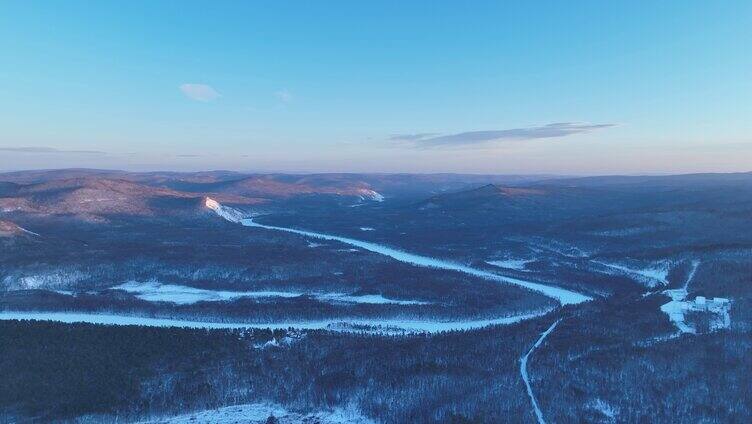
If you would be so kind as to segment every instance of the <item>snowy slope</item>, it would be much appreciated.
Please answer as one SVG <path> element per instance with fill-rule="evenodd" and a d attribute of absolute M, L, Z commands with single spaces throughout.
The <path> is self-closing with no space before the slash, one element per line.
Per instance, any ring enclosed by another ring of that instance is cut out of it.
<path fill-rule="evenodd" d="M 231 222 L 240 223 L 245 216 L 242 212 L 236 209 L 223 206 L 218 202 L 211 198 L 206 197 L 205 202 L 205 206 L 213 211 L 223 218 Z"/>

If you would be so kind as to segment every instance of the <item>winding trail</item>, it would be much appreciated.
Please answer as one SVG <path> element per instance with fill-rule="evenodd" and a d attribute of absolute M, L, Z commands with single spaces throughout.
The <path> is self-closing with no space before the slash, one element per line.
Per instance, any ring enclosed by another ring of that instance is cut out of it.
<path fill-rule="evenodd" d="M 535 349 L 539 347 L 547 336 L 554 330 L 561 320 L 561 318 L 552 324 L 539 338 L 526 354 L 520 359 L 520 371 L 527 390 L 528 396 L 530 397 L 533 409 L 539 424 L 545 424 L 542 412 L 540 409 L 533 392 L 529 381 L 529 377 L 527 371 L 527 365 L 528 359 Z"/>
<path fill-rule="evenodd" d="M 695 275 L 698 269 L 701 262 L 699 260 L 696 260 L 692 261 L 692 267 L 689 273 L 684 285 L 682 289 L 686 292 L 688 291 L 689 285 L 694 278 Z"/>

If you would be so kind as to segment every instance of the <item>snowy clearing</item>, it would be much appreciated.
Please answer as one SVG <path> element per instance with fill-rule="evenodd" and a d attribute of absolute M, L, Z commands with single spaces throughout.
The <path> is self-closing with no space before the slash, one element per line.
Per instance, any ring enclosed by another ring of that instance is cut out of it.
<path fill-rule="evenodd" d="M 223 424 L 233 424 L 237 423 L 252 424 L 265 424 L 270 416 L 274 416 L 279 424 L 308 423 L 333 424 L 370 424 L 374 422 L 353 409 L 336 409 L 305 414 L 292 412 L 280 405 L 272 403 L 256 403 L 224 407 L 152 420 L 142 421 L 141 424 L 200 424 L 204 423 Z"/>
<path fill-rule="evenodd" d="M 631 268 L 623 265 L 603 262 L 599 261 L 592 261 L 595 263 L 627 275 L 638 282 L 648 287 L 652 288 L 661 285 L 665 286 L 669 284 L 667 279 L 671 266 L 670 262 L 664 261 L 653 264 L 653 266 L 645 268 Z"/>
<path fill-rule="evenodd" d="M 177 304 L 192 304 L 203 301 L 213 302 L 218 301 L 229 301 L 235 299 L 247 297 L 252 298 L 279 297 L 286 298 L 299 297 L 304 293 L 275 291 L 251 291 L 243 292 L 201 289 L 179 285 L 162 284 L 154 282 L 136 282 L 132 281 L 116 286 L 112 287 L 112 289 L 125 291 L 132 294 L 141 299 L 152 302 L 169 302 Z"/>
<path fill-rule="evenodd" d="M 618 408 L 601 399 L 596 399 L 585 404 L 587 408 L 596 411 L 601 414 L 609 422 L 615 423 L 619 410 Z"/>
<path fill-rule="evenodd" d="M 373 190 L 364 188 L 358 190 L 361 200 L 369 200 L 377 202 L 382 202 L 386 199 L 383 195 Z"/>
<path fill-rule="evenodd" d="M 285 291 L 231 291 L 200 289 L 181 285 L 162 284 L 155 282 L 139 282 L 131 281 L 111 288 L 124 291 L 133 294 L 140 299 L 152 302 L 168 302 L 178 304 L 192 304 L 203 301 L 212 302 L 229 301 L 240 298 L 292 298 L 304 296 L 309 296 L 323 302 L 412 305 L 425 305 L 431 303 L 414 300 L 399 300 L 391 299 L 378 295 L 351 295 L 344 293 L 289 292 Z"/>
<path fill-rule="evenodd" d="M 505 260 L 500 260 L 486 261 L 488 264 L 502 268 L 515 270 L 520 271 L 527 271 L 525 266 L 529 263 L 534 262 L 534 260 L 516 259 L 507 259 Z"/>
<path fill-rule="evenodd" d="M 669 296 L 673 300 L 661 306 L 661 311 L 668 315 L 669 319 L 677 328 L 682 333 L 696 334 L 698 331 L 697 327 L 691 323 L 687 322 L 687 315 L 691 313 L 698 313 L 707 317 L 709 326 L 708 331 L 712 332 L 723 329 L 730 328 L 731 323 L 730 316 L 730 303 L 729 299 L 723 298 L 717 298 L 707 299 L 702 296 L 697 296 L 694 301 L 685 300 L 688 292 L 684 289 L 665 290 L 663 293 Z"/>
<path fill-rule="evenodd" d="M 380 295 L 349 295 L 341 293 L 332 293 L 328 294 L 317 294 L 312 296 L 321 301 L 370 304 L 386 304 L 409 305 L 426 305 L 431 304 L 431 302 L 427 302 L 415 300 L 399 300 L 387 298 Z"/>
<path fill-rule="evenodd" d="M 729 313 L 731 304 L 729 300 L 724 298 L 719 298 L 707 299 L 702 296 L 697 296 L 694 301 L 687 300 L 689 285 L 693 280 L 701 261 L 693 261 L 687 278 L 682 288 L 662 291 L 662 293 L 670 297 L 671 301 L 661 306 L 661 311 L 668 315 L 671 322 L 676 326 L 680 333 L 696 334 L 697 330 L 696 326 L 686 321 L 687 314 L 694 313 L 699 313 L 708 316 L 708 331 L 715 331 L 723 329 L 730 328 L 731 322 Z"/>
<path fill-rule="evenodd" d="M 576 246 L 555 240 L 549 240 L 538 237 L 528 238 L 523 238 L 511 237 L 510 240 L 519 241 L 528 245 L 531 250 L 539 252 L 542 250 L 554 253 L 569 258 L 587 258 L 592 254 Z"/>

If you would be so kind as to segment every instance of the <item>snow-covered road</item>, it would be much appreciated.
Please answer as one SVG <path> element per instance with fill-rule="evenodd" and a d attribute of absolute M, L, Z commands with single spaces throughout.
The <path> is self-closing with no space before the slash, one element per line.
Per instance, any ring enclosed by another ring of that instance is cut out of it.
<path fill-rule="evenodd" d="M 520 359 L 520 371 L 527 390 L 528 396 L 530 397 L 533 409 L 539 424 L 545 424 L 545 420 L 537 402 L 531 387 L 527 370 L 527 365 L 528 359 L 532 352 L 541 345 L 544 340 L 555 328 L 561 320 L 561 318 L 552 324 L 539 338 L 526 354 Z"/>

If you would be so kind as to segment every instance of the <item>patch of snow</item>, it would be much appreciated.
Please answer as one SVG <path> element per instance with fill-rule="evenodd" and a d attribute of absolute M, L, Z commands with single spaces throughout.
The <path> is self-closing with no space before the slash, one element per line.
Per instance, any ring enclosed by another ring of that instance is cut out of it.
<path fill-rule="evenodd" d="M 672 289 L 664 290 L 662 293 L 668 296 L 673 300 L 676 301 L 682 301 L 687 297 L 688 293 L 686 289 L 685 288 L 682 288 L 678 289 Z"/>
<path fill-rule="evenodd" d="M 541 249 L 563 256 L 570 258 L 587 258 L 591 254 L 587 252 L 579 247 L 555 240 L 548 240 L 537 237 L 532 239 L 511 237 L 508 239 L 521 241 L 527 243 L 529 248 L 534 251 L 541 252 Z"/>
<path fill-rule="evenodd" d="M 234 424 L 238 423 L 251 424 L 264 424 L 270 416 L 274 416 L 280 424 L 306 423 L 335 424 L 373 424 L 374 422 L 352 408 L 346 409 L 338 408 L 310 413 L 299 413 L 290 411 L 278 404 L 270 403 L 255 403 L 223 407 L 153 420 L 143 421 L 142 424 L 202 424 L 206 423 L 219 424 Z"/>
<path fill-rule="evenodd" d="M 243 292 L 201 289 L 178 285 L 162 284 L 154 282 L 138 282 L 132 281 L 111 288 L 113 289 L 120 290 L 133 294 L 140 299 L 152 302 L 169 302 L 177 304 L 191 304 L 203 301 L 226 301 L 246 297 L 256 298 L 273 297 L 278 297 L 289 298 L 302 296 L 304 293 L 293 292 L 271 291 L 251 291 Z"/>
<path fill-rule="evenodd" d="M 689 285 L 694 278 L 701 262 L 694 260 L 686 281 L 682 288 L 662 291 L 663 293 L 671 298 L 671 301 L 661 306 L 661 311 L 667 314 L 671 322 L 676 326 L 680 333 L 696 334 L 697 330 L 695 326 L 686 322 L 686 313 L 697 312 L 702 314 L 706 314 L 710 317 L 709 328 L 711 332 L 723 329 L 730 328 L 730 300 L 723 298 L 719 298 L 707 299 L 702 296 L 697 296 L 694 301 L 686 301 Z"/>
<path fill-rule="evenodd" d="M 653 266 L 646 268 L 631 268 L 623 265 L 610 263 L 599 261 L 592 261 L 592 262 L 620 272 L 629 276 L 636 281 L 651 288 L 660 285 L 666 286 L 668 283 L 667 277 L 671 266 L 670 262 L 664 261 L 653 264 Z"/>
<path fill-rule="evenodd" d="M 399 300 L 391 299 L 378 295 L 350 295 L 339 293 L 333 293 L 331 294 L 322 294 L 314 296 L 319 300 L 324 301 L 328 301 L 352 303 L 375 304 L 386 304 L 409 305 L 426 305 L 432 302 L 428 302 L 413 300 Z"/>
<path fill-rule="evenodd" d="M 697 330 L 696 326 L 687 322 L 687 314 L 696 313 L 709 317 L 709 326 L 708 330 L 712 332 L 718 330 L 730 328 L 731 323 L 730 316 L 730 311 L 731 303 L 729 299 L 716 297 L 711 299 L 707 299 L 703 296 L 697 296 L 694 301 L 687 300 L 689 285 L 693 280 L 700 265 L 700 261 L 693 261 L 685 283 L 681 288 L 665 290 L 661 292 L 672 300 L 661 306 L 661 311 L 668 315 L 670 321 L 676 326 L 680 333 L 696 334 Z"/>
<path fill-rule="evenodd" d="M 76 271 L 67 272 L 61 271 L 45 274 L 27 275 L 17 275 L 11 274 L 4 277 L 0 286 L 4 287 L 8 290 L 25 290 L 44 289 L 51 290 L 60 288 L 65 290 L 86 277 L 83 273 Z"/>
<path fill-rule="evenodd" d="M 246 215 L 240 211 L 234 208 L 228 207 L 222 205 L 218 202 L 208 197 L 205 200 L 205 206 L 214 211 L 218 215 L 227 220 L 236 223 L 240 223 Z"/>
<path fill-rule="evenodd" d="M 25 233 L 36 236 L 41 237 L 41 235 L 37 233 L 26 229 L 22 227 L 18 227 L 19 229 Z"/>
<path fill-rule="evenodd" d="M 279 341 L 275 338 L 272 338 L 272 339 L 262 344 L 258 344 L 253 346 L 257 349 L 263 349 L 271 347 L 278 347 L 281 345 Z"/>
<path fill-rule="evenodd" d="M 696 260 L 692 262 L 689 274 L 682 288 L 665 290 L 661 293 L 671 298 L 671 301 L 661 306 L 661 310 L 669 316 L 669 318 L 679 330 L 682 333 L 690 333 L 694 334 L 696 331 L 694 327 L 687 324 L 684 316 L 686 312 L 692 309 L 691 302 L 684 301 L 688 295 L 688 291 L 689 285 L 693 279 L 701 262 Z"/>
<path fill-rule="evenodd" d="M 526 264 L 533 262 L 535 260 L 513 259 L 507 259 L 505 260 L 486 261 L 488 264 L 499 267 L 509 269 L 520 271 L 526 271 Z"/>
<path fill-rule="evenodd" d="M 587 404 L 587 407 L 596 411 L 600 413 L 611 422 L 616 422 L 616 416 L 618 415 L 619 409 L 600 399 L 595 399 Z"/>
<path fill-rule="evenodd" d="M 618 237 L 636 235 L 645 233 L 652 230 L 650 228 L 644 227 L 632 227 L 634 228 L 616 229 L 590 232 L 589 234 L 608 237 Z"/>
<path fill-rule="evenodd" d="M 369 304 L 425 305 L 431 303 L 414 300 L 398 300 L 386 298 L 380 295 L 349 295 L 345 293 L 330 293 L 271 291 L 229 291 L 200 289 L 186 286 L 165 284 L 153 282 L 139 282 L 131 281 L 111 288 L 124 291 L 133 294 L 140 299 L 152 302 L 168 302 L 178 304 L 192 304 L 203 301 L 209 302 L 228 301 L 240 298 L 272 298 L 276 297 L 287 298 L 294 298 L 308 295 L 320 301 L 325 302 L 360 303 Z"/>
<path fill-rule="evenodd" d="M 384 196 L 377 192 L 373 190 L 369 189 L 359 189 L 358 191 L 362 200 L 366 200 L 366 199 L 378 202 L 382 202 L 385 200 Z"/>
<path fill-rule="evenodd" d="M 275 348 L 284 347 L 289 346 L 304 338 L 306 334 L 302 332 L 288 331 L 286 335 L 280 339 L 274 338 L 264 343 L 254 345 L 254 348 L 258 349 Z"/>
<path fill-rule="evenodd" d="M 697 296 L 694 301 L 685 300 L 687 293 L 685 289 L 665 290 L 664 293 L 673 300 L 661 306 L 661 311 L 667 314 L 670 320 L 677 328 L 682 333 L 696 334 L 697 330 L 695 326 L 686 321 L 686 314 L 693 312 L 704 314 L 710 318 L 709 325 L 709 331 L 714 331 L 729 328 L 731 324 L 729 310 L 730 312 L 730 300 L 725 298 L 719 298 L 707 299 L 702 296 Z"/>

